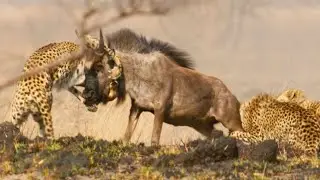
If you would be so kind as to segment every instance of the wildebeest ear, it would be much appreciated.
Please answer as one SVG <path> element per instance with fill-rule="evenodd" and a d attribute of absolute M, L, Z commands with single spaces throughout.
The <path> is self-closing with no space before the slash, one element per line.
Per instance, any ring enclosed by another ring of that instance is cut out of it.
<path fill-rule="evenodd" d="M 111 49 L 112 49 L 112 46 L 110 41 L 108 39 L 107 42 L 107 47 Z"/>

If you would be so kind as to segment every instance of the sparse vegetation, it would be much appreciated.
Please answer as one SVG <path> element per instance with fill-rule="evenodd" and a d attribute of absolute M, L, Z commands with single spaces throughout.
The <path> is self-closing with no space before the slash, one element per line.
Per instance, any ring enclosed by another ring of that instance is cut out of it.
<path fill-rule="evenodd" d="M 64 137 L 51 141 L 44 141 L 39 138 L 32 140 L 27 139 L 21 136 L 12 124 L 8 123 L 1 123 L 1 129 L 3 134 L 10 132 L 17 132 L 16 136 L 2 137 L 1 142 L 1 146 L 12 143 L 11 148 L 6 148 L 1 151 L 0 172 L 1 177 L 16 174 L 28 174 L 29 178 L 40 176 L 55 179 L 63 179 L 77 175 L 88 176 L 94 178 L 123 179 L 156 179 L 175 178 L 192 177 L 196 179 L 245 179 L 249 178 L 256 179 L 267 179 L 274 176 L 285 177 L 296 176 L 307 177 L 315 179 L 320 177 L 320 160 L 315 158 L 306 159 L 297 157 L 289 158 L 279 155 L 276 161 L 271 162 L 267 161 L 254 161 L 242 154 L 238 152 L 238 148 L 242 148 L 236 140 L 224 136 L 216 137 L 213 141 L 205 140 L 199 140 L 191 141 L 183 146 L 174 145 L 168 146 L 148 147 L 143 144 L 130 144 L 126 145 L 119 141 L 114 141 L 96 140 L 91 137 L 85 137 L 79 134 L 75 137 Z M 265 144 L 270 146 L 270 142 Z M 245 151 L 254 152 L 245 149 Z"/>

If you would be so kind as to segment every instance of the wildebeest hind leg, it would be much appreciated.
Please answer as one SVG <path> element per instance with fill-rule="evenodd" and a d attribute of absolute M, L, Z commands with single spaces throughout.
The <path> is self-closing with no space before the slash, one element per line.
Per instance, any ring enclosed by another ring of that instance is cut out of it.
<path fill-rule="evenodd" d="M 214 128 L 214 124 L 218 122 L 214 119 L 210 120 L 212 119 L 202 122 L 196 121 L 196 122 L 192 127 L 201 134 L 207 138 L 212 138 L 212 132 Z"/>
<path fill-rule="evenodd" d="M 142 113 L 141 109 L 137 107 L 134 103 L 134 101 L 132 101 L 132 104 L 130 110 L 129 119 L 128 123 L 123 140 L 124 143 L 128 143 L 130 140 L 135 129 L 139 119 L 140 114 Z"/>

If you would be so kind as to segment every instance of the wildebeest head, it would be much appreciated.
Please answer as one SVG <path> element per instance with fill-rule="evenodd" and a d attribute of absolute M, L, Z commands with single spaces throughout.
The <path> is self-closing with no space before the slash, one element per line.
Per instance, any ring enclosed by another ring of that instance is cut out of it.
<path fill-rule="evenodd" d="M 100 28 L 100 36 L 98 40 L 88 35 L 85 36 L 85 42 L 88 48 L 86 56 L 92 56 L 86 58 L 92 60 L 87 62 L 86 62 L 84 70 L 85 72 L 85 88 L 83 92 L 83 96 L 85 99 L 85 104 L 91 106 L 89 105 L 97 104 L 101 102 L 106 103 L 113 100 L 117 97 L 117 92 L 118 86 L 117 79 L 121 76 L 122 72 L 122 66 L 119 60 L 116 56 L 114 50 L 109 48 L 106 44 L 104 40 L 103 34 Z M 77 30 L 76 33 L 79 37 Z"/>

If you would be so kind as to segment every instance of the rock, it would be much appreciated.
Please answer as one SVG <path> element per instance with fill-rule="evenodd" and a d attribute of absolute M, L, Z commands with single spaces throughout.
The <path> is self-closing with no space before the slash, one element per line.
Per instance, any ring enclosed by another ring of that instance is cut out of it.
<path fill-rule="evenodd" d="M 253 150 L 251 154 L 251 159 L 257 161 L 275 162 L 277 159 L 278 146 L 276 142 L 273 140 L 267 140 L 257 145 L 256 146 Z"/>
<path fill-rule="evenodd" d="M 247 144 L 243 142 L 238 140 L 237 142 L 237 146 L 239 150 L 239 157 L 250 160 L 262 162 L 263 161 L 269 162 L 273 162 L 277 161 L 276 156 L 277 158 L 278 148 L 278 144 L 273 140 L 267 140 L 262 142 L 258 144 Z"/>
<path fill-rule="evenodd" d="M 222 136 L 212 141 L 206 140 L 201 141 L 197 141 L 197 146 L 191 151 L 185 154 L 178 155 L 176 159 L 177 162 L 180 163 L 182 162 L 187 165 L 188 164 L 193 165 L 194 163 L 207 164 L 213 162 L 222 161 L 237 158 L 238 156 L 238 150 L 236 144 L 236 140 L 232 138 Z M 196 144 L 195 142 L 191 142 L 192 146 Z"/>
<path fill-rule="evenodd" d="M 4 122 L 0 124 L 0 161 L 2 161 L 6 159 L 11 157 L 14 154 L 15 150 L 14 145 L 16 142 L 27 141 L 27 138 L 23 136 L 20 134 L 20 130 L 10 122 Z"/>

